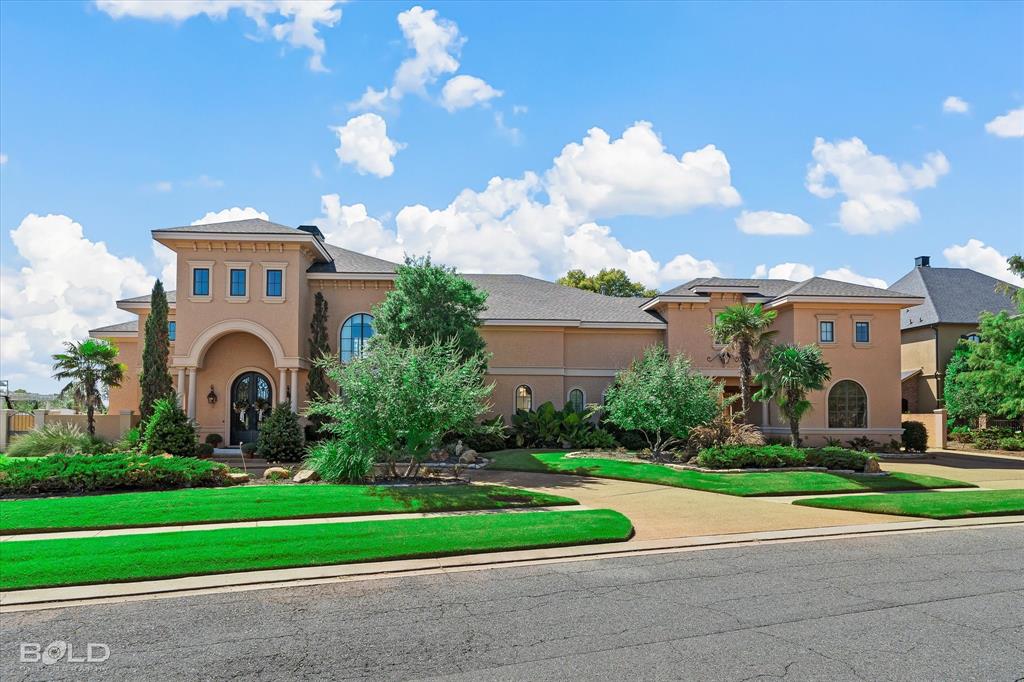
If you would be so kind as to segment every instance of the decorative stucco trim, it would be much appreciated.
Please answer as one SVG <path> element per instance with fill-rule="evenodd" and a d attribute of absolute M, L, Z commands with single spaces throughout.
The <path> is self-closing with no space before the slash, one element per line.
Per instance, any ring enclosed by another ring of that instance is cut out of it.
<path fill-rule="evenodd" d="M 226 272 L 226 289 L 225 291 L 226 301 L 230 303 L 247 303 L 250 299 L 252 281 L 250 275 L 252 261 L 225 261 L 224 264 Z M 231 274 L 232 270 L 243 270 L 245 273 L 245 295 L 231 295 Z"/>
<path fill-rule="evenodd" d="M 220 242 L 294 242 L 308 244 L 312 244 L 319 253 L 326 261 L 331 261 L 332 257 L 321 242 L 311 234 L 275 234 L 199 232 L 152 230 L 151 234 L 153 239 L 163 244 L 167 241 Z"/>
<path fill-rule="evenodd" d="M 872 435 L 880 435 L 901 434 L 903 430 L 902 426 L 897 426 L 889 428 L 846 428 L 806 427 L 800 426 L 800 435 L 830 435 L 840 433 L 846 433 L 869 436 Z M 765 434 L 778 435 L 790 435 L 790 430 L 788 426 L 766 426 L 758 428 Z"/>
<path fill-rule="evenodd" d="M 578 320 L 560 319 L 549 319 L 545 320 L 535 319 L 486 319 L 481 322 L 485 326 L 528 326 L 567 327 L 595 329 L 603 328 L 614 329 L 640 329 L 657 330 L 668 328 L 666 323 L 654 321 L 650 323 L 616 322 L 585 322 Z"/>
<path fill-rule="evenodd" d="M 874 304 L 897 304 L 901 307 L 911 307 L 924 303 L 925 299 L 921 297 L 867 297 L 845 296 L 784 296 L 764 304 L 766 308 L 772 308 L 791 303 L 803 303 L 807 302 L 820 303 Z"/>
<path fill-rule="evenodd" d="M 307 279 L 314 280 L 394 280 L 396 273 L 378 272 L 334 272 L 330 273 L 314 272 L 307 272 Z"/>
<path fill-rule="evenodd" d="M 136 339 L 140 336 L 137 331 L 133 332 L 127 332 L 123 331 L 117 332 L 102 332 L 90 331 L 89 336 L 93 338 L 103 339 L 106 338 L 132 338 Z"/>
<path fill-rule="evenodd" d="M 693 296 L 671 295 L 658 295 L 649 300 L 641 305 L 640 309 L 645 311 L 658 305 L 664 303 L 675 302 L 698 303 L 706 303 L 711 301 L 710 297 L 706 296 Z"/>
<path fill-rule="evenodd" d="M 486 373 L 491 375 L 530 376 L 556 376 L 579 377 L 613 377 L 621 370 L 610 369 L 567 368 L 556 367 L 489 367 Z"/>
<path fill-rule="evenodd" d="M 278 262 L 260 262 L 262 270 L 261 287 L 262 300 L 264 303 L 277 304 L 286 302 L 288 300 L 287 277 L 288 262 L 284 261 Z M 267 296 L 267 279 L 271 270 L 281 270 L 281 296 Z"/>
<path fill-rule="evenodd" d="M 133 311 L 148 310 L 152 307 L 149 301 L 116 301 L 116 308 L 127 311 Z M 170 301 L 168 305 L 170 310 L 174 310 L 176 307 L 176 303 Z"/>
<path fill-rule="evenodd" d="M 290 358 L 285 355 L 282 345 L 273 333 L 265 327 L 251 320 L 239 319 L 229 319 L 214 324 L 206 328 L 193 340 L 187 355 L 173 357 L 173 366 L 192 367 L 201 367 L 207 350 L 214 341 L 227 334 L 237 332 L 243 332 L 251 334 L 261 339 L 270 351 L 276 368 L 305 366 L 303 358 Z"/>

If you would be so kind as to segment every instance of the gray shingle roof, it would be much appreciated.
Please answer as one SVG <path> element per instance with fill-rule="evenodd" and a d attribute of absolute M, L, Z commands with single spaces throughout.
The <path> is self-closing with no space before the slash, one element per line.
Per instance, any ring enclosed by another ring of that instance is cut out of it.
<path fill-rule="evenodd" d="M 159 228 L 154 232 L 185 232 L 208 233 L 247 234 L 265 235 L 282 234 L 310 234 L 301 230 L 265 220 L 253 218 L 241 220 L 163 228 Z"/>
<path fill-rule="evenodd" d="M 149 293 L 141 296 L 118 300 L 117 303 L 149 303 L 151 297 Z M 171 304 L 176 303 L 176 290 L 172 290 L 165 293 L 168 303 Z"/>
<path fill-rule="evenodd" d="M 396 263 L 366 255 L 329 244 L 324 244 L 332 258 L 332 262 L 316 263 L 307 270 L 311 273 L 358 273 L 373 274 L 393 273 L 397 267 Z"/>
<path fill-rule="evenodd" d="M 105 333 L 132 332 L 138 332 L 138 318 L 135 319 L 106 326 L 89 330 L 90 335 L 101 335 Z"/>
<path fill-rule="evenodd" d="M 969 269 L 950 268 L 916 267 L 901 279 L 891 285 L 890 290 L 926 298 L 925 303 L 905 310 L 901 316 L 901 328 L 907 329 L 941 323 L 958 324 L 975 324 L 982 312 L 1016 311 L 1011 296 L 996 291 L 996 287 L 1002 281 Z"/>
<path fill-rule="evenodd" d="M 781 279 L 729 278 L 714 277 L 696 279 L 669 290 L 664 294 L 676 296 L 696 295 L 703 289 L 709 288 L 732 287 L 738 289 L 754 289 L 768 300 L 785 296 L 881 297 L 900 298 L 903 294 L 884 289 L 817 277 L 799 282 Z"/>
<path fill-rule="evenodd" d="M 902 292 L 818 277 L 812 277 L 778 294 L 778 297 L 787 296 L 819 296 L 865 298 L 903 298 L 907 296 Z"/>
<path fill-rule="evenodd" d="M 639 309 L 645 299 L 612 297 L 568 287 L 551 282 L 522 275 L 510 274 L 493 275 L 479 274 L 465 274 L 466 278 L 488 293 L 487 309 L 480 317 L 485 320 L 558 320 L 589 323 L 619 323 L 659 325 L 664 323 L 662 318 Z"/>

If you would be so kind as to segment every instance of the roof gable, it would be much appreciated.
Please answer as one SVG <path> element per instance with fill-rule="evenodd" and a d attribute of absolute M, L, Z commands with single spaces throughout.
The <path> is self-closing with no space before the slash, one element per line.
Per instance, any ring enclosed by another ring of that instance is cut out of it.
<path fill-rule="evenodd" d="M 982 312 L 1016 311 L 1011 295 L 996 291 L 997 285 L 1006 284 L 1014 291 L 1017 287 L 974 270 L 963 268 L 946 268 L 916 267 L 902 278 L 890 286 L 890 290 L 925 297 L 924 303 L 905 310 L 901 316 L 901 328 L 906 329 L 937 324 L 975 324 Z"/>

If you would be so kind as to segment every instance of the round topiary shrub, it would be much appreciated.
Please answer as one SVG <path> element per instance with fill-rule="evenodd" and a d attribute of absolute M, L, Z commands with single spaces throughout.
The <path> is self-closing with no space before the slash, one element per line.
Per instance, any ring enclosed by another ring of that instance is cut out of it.
<path fill-rule="evenodd" d="M 173 398 L 163 398 L 154 401 L 152 414 L 145 427 L 143 451 L 148 454 L 159 454 L 168 453 L 179 456 L 194 456 L 197 440 L 195 426 Z"/>
<path fill-rule="evenodd" d="M 305 454 L 305 443 L 303 430 L 299 423 L 297 415 L 292 411 L 289 403 L 283 402 L 275 406 L 270 416 L 261 424 L 257 445 L 257 451 L 259 456 L 273 462 L 291 462 L 300 461 Z"/>
<path fill-rule="evenodd" d="M 207 458 L 211 457 L 214 453 L 214 446 L 207 442 L 196 445 L 196 456 L 202 458 Z"/>
<path fill-rule="evenodd" d="M 926 427 L 923 423 L 915 421 L 906 421 L 902 423 L 903 430 L 902 443 L 907 452 L 925 452 L 927 449 L 928 436 Z"/>
<path fill-rule="evenodd" d="M 223 441 L 223 437 L 218 433 L 210 433 L 205 436 L 204 442 L 215 448 L 219 448 Z"/>

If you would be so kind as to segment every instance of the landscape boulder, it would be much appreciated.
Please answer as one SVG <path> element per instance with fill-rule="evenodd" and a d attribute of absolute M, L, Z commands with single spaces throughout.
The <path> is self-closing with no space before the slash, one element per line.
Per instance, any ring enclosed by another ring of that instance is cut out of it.
<path fill-rule="evenodd" d="M 300 469 L 295 475 L 292 480 L 296 483 L 301 483 L 312 482 L 320 480 L 319 474 L 315 471 L 310 469 Z"/>
<path fill-rule="evenodd" d="M 274 467 L 269 467 L 264 471 L 263 478 L 267 480 L 274 480 L 290 478 L 292 473 L 287 469 L 283 467 L 276 466 Z"/>
<path fill-rule="evenodd" d="M 879 473 L 882 471 L 880 467 L 879 463 L 877 459 L 873 457 L 867 459 L 865 463 L 864 469 L 864 473 Z"/>
<path fill-rule="evenodd" d="M 478 455 L 476 451 L 471 449 L 464 449 L 459 458 L 459 462 L 463 464 L 471 464 L 476 463 L 478 459 Z"/>

